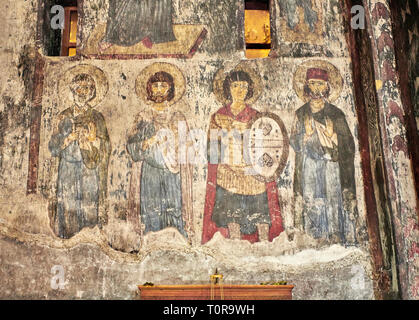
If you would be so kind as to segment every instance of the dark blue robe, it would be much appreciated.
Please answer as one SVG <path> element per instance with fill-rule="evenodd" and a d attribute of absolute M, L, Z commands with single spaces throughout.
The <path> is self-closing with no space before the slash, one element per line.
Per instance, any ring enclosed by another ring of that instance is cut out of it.
<path fill-rule="evenodd" d="M 323 109 L 317 113 L 313 113 L 308 103 L 296 111 L 296 120 L 290 140 L 291 145 L 296 153 L 294 181 L 294 193 L 303 197 L 303 211 L 295 214 L 301 214 L 303 227 L 307 233 L 315 238 L 336 239 L 345 244 L 351 244 L 356 242 L 355 235 L 356 235 L 354 221 L 349 220 L 350 213 L 344 209 L 344 193 L 355 198 L 356 193 L 355 188 L 354 165 L 355 147 L 353 138 L 343 112 L 333 105 L 326 103 Z M 323 146 L 316 131 L 304 143 L 305 130 L 304 119 L 309 118 L 325 126 L 327 117 L 333 122 L 334 131 L 337 136 L 337 145 L 333 144 L 331 148 Z"/>
<path fill-rule="evenodd" d="M 106 197 L 107 185 L 107 173 L 110 150 L 110 143 L 105 121 L 102 114 L 90 108 L 84 113 L 74 117 L 71 108 L 62 111 L 58 131 L 50 138 L 49 149 L 53 157 L 59 157 L 59 164 L 56 195 L 56 199 L 53 209 L 52 226 L 57 235 L 62 238 L 70 238 L 85 227 L 93 227 L 99 223 L 99 207 Z M 78 141 L 71 142 L 68 146 L 64 147 L 64 141 L 73 131 L 75 127 L 87 127 L 90 122 L 95 124 L 97 139 L 101 140 L 98 148 L 92 146 L 90 150 L 81 149 Z"/>

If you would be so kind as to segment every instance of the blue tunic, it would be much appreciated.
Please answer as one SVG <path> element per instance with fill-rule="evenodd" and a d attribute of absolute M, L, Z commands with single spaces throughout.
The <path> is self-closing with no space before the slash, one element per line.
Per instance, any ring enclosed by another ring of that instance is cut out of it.
<path fill-rule="evenodd" d="M 326 103 L 325 107 L 317 113 L 312 113 L 309 103 L 297 110 L 297 119 L 291 136 L 290 143 L 296 153 L 296 160 L 294 180 L 294 193 L 303 197 L 303 213 L 295 212 L 302 215 L 302 224 L 305 231 L 315 238 L 336 239 L 343 244 L 351 244 L 357 241 L 354 221 L 351 221 L 349 217 L 351 213 L 345 210 L 343 194 L 349 194 L 355 199 L 354 157 L 355 151 L 354 142 L 343 112 L 333 105 Z M 304 142 L 305 128 L 304 122 L 307 117 L 324 125 L 328 117 L 333 123 L 334 131 L 337 136 L 337 143 L 330 148 L 322 145 L 316 131 Z"/>
<path fill-rule="evenodd" d="M 59 158 L 59 164 L 56 197 L 53 219 L 54 230 L 60 238 L 69 238 L 73 236 L 85 227 L 92 227 L 98 224 L 99 212 L 99 205 L 105 198 L 107 178 L 107 169 L 110 150 L 109 138 L 104 119 L 100 113 L 90 108 L 87 112 L 73 118 L 71 109 L 65 110 L 61 115 L 62 119 L 59 124 L 57 133 L 52 136 L 48 147 L 53 156 Z M 97 137 L 100 141 L 99 148 L 92 146 L 90 150 L 81 149 L 78 140 L 74 141 L 64 147 L 64 141 L 73 131 L 74 127 L 87 127 L 89 123 L 94 123 Z"/>
<path fill-rule="evenodd" d="M 141 144 L 146 140 L 154 136 L 156 130 L 152 122 L 140 121 L 137 126 L 136 133 L 129 137 L 127 148 L 134 162 L 144 161 L 141 168 L 140 207 L 141 222 L 146 226 L 144 232 L 157 231 L 170 227 L 175 227 L 183 236 L 188 237 L 185 228 L 185 223 L 182 216 L 182 203 L 181 180 L 180 173 L 174 173 L 169 170 L 166 165 L 162 154 L 158 146 L 153 146 L 144 151 Z"/>
<path fill-rule="evenodd" d="M 148 36 L 153 43 L 162 43 L 176 41 L 173 31 L 172 20 L 172 0 L 114 0 L 110 2 L 107 29 L 104 41 L 117 45 L 124 46 L 132 46 L 140 42 Z"/>

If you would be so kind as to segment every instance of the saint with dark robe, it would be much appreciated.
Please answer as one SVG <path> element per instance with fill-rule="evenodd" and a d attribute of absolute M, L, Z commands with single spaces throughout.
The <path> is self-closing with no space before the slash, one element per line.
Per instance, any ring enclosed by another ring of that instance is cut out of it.
<path fill-rule="evenodd" d="M 309 68 L 306 74 L 305 95 L 309 98 L 309 102 L 296 111 L 296 117 L 290 141 L 296 155 L 295 161 L 294 190 L 296 204 L 295 221 L 296 227 L 302 228 L 308 234 L 317 239 L 326 239 L 333 243 L 350 244 L 356 243 L 356 237 L 355 222 L 357 214 L 354 169 L 355 144 L 344 113 L 337 107 L 327 102 L 330 92 L 329 75 L 327 70 L 319 68 Z"/>
<path fill-rule="evenodd" d="M 282 219 L 279 205 L 277 185 L 275 181 L 268 183 L 257 180 L 254 175 L 250 174 L 252 164 L 243 156 L 244 152 L 243 145 L 239 143 L 231 136 L 227 141 L 223 139 L 215 139 L 213 133 L 222 132 L 244 134 L 250 123 L 259 113 L 245 102 L 253 96 L 254 88 L 254 82 L 249 74 L 241 70 L 232 72 L 224 79 L 224 96 L 231 102 L 220 109 L 211 117 L 209 139 L 209 155 L 208 174 L 203 227 L 202 244 L 208 242 L 218 230 L 226 238 L 247 240 L 253 243 L 260 241 L 271 241 L 283 231 Z M 224 159 L 222 149 L 226 150 Z M 214 147 L 219 150 L 214 153 Z"/>
<path fill-rule="evenodd" d="M 175 98 L 175 81 L 172 75 L 164 71 L 160 71 L 153 74 L 146 82 L 146 90 L 147 99 L 152 103 L 139 113 L 136 118 L 135 125 L 128 138 L 127 149 L 129 154 L 134 162 L 131 172 L 130 195 L 130 219 L 140 234 L 159 231 L 171 227 L 177 229 L 185 238 L 189 239 L 191 235 L 192 221 L 192 174 L 191 167 L 186 163 L 180 163 L 177 157 L 179 148 L 178 143 L 178 123 L 184 123 L 187 130 L 187 123 L 185 115 L 181 112 L 179 104 L 172 104 Z"/>
<path fill-rule="evenodd" d="M 92 227 L 105 221 L 102 215 L 99 215 L 99 209 L 105 200 L 107 189 L 107 174 L 110 151 L 110 142 L 105 120 L 102 114 L 88 105 L 96 97 L 96 88 L 94 78 L 86 73 L 75 76 L 70 85 L 74 101 L 74 105 L 60 113 L 58 126 L 49 142 L 49 149 L 54 157 L 59 157 L 59 164 L 56 197 L 53 208 L 53 215 L 51 223 L 56 234 L 62 238 L 70 238 L 86 227 Z"/>
<path fill-rule="evenodd" d="M 154 44 L 177 41 L 173 32 L 172 19 L 172 0 L 110 0 L 106 33 L 99 46 L 100 51 L 104 51 L 111 46 L 115 45 L 127 47 L 135 45 L 140 42 L 150 49 Z"/>

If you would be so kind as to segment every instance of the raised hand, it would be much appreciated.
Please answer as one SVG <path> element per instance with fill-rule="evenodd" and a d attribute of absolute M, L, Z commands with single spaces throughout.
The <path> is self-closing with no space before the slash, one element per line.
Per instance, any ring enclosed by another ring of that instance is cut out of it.
<path fill-rule="evenodd" d="M 80 140 L 79 139 L 79 137 L 77 132 L 73 132 L 67 136 L 64 141 L 64 148 L 65 148 L 74 141 Z"/>
<path fill-rule="evenodd" d="M 82 129 L 81 133 L 79 137 L 79 142 L 80 148 L 85 150 L 89 150 L 91 149 L 91 145 L 89 139 L 89 130 L 85 129 Z"/>
<path fill-rule="evenodd" d="M 148 149 L 154 145 L 158 140 L 157 136 L 153 136 L 152 138 L 146 140 L 142 143 L 142 147 L 143 151 L 147 150 Z"/>
<path fill-rule="evenodd" d="M 87 138 L 90 142 L 94 142 L 96 140 L 97 136 L 97 132 L 96 125 L 92 122 L 91 121 L 88 125 Z"/>
<path fill-rule="evenodd" d="M 311 124 L 311 118 L 309 117 L 305 117 L 304 123 L 305 125 L 305 134 L 307 137 L 311 136 L 314 132 L 314 130 Z"/>
<path fill-rule="evenodd" d="M 330 137 L 332 137 L 334 133 L 334 127 L 333 122 L 330 118 L 326 118 L 326 127 L 325 134 L 329 136 Z"/>

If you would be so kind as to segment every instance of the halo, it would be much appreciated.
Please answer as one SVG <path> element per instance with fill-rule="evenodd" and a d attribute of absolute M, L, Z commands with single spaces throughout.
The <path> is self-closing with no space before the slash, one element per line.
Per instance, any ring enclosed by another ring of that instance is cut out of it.
<path fill-rule="evenodd" d="M 106 74 L 100 69 L 94 66 L 86 64 L 81 64 L 67 70 L 62 77 L 58 83 L 58 91 L 60 99 L 63 104 L 69 104 L 68 97 L 71 96 L 70 84 L 74 77 L 80 74 L 87 74 L 93 77 L 95 81 L 96 89 L 96 97 L 88 103 L 92 107 L 94 107 L 101 103 L 107 94 L 109 89 L 109 86 Z"/>
<path fill-rule="evenodd" d="M 337 67 L 330 63 L 326 61 L 322 60 L 308 60 L 310 61 L 303 62 L 297 69 L 294 75 L 293 86 L 296 93 L 301 100 L 306 103 L 311 99 L 304 94 L 304 87 L 306 82 L 306 78 L 307 70 L 311 68 L 319 68 L 327 71 L 329 76 L 329 82 L 331 91 L 329 96 L 328 101 L 332 103 L 338 99 L 342 91 L 343 87 L 343 79 Z"/>
<path fill-rule="evenodd" d="M 221 68 L 216 74 L 214 78 L 213 85 L 213 92 L 216 97 L 218 101 L 224 105 L 231 103 L 232 101 L 226 98 L 224 94 L 224 82 L 227 76 L 232 72 L 237 71 L 241 71 L 245 72 L 249 75 L 253 82 L 254 87 L 253 90 L 253 96 L 249 99 L 245 101 L 248 104 L 252 104 L 256 102 L 259 98 L 262 93 L 262 83 L 260 75 L 252 68 L 248 65 L 243 62 L 239 64 L 232 70 L 226 70 L 225 68 Z"/>
<path fill-rule="evenodd" d="M 159 72 L 165 72 L 169 74 L 173 77 L 175 89 L 175 93 L 174 97 L 171 101 L 167 101 L 170 106 L 177 102 L 181 99 L 186 89 L 186 82 L 184 77 L 182 73 L 178 67 L 172 64 L 159 62 L 160 63 L 155 63 L 143 69 L 140 73 L 136 80 L 135 87 L 137 95 L 147 104 L 152 104 L 156 102 L 148 100 L 147 89 L 147 84 L 149 79 L 155 74 Z"/>

